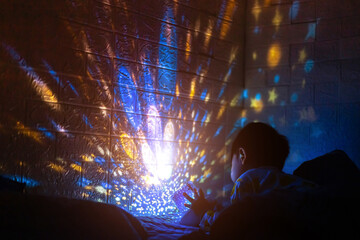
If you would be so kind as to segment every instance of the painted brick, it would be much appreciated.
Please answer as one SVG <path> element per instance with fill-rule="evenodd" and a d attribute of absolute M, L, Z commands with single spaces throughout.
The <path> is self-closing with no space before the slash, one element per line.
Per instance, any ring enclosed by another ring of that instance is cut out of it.
<path fill-rule="evenodd" d="M 339 39 L 341 36 L 341 31 L 345 30 L 342 30 L 342 26 L 341 19 L 339 18 L 335 18 L 333 19 L 318 19 L 317 21 L 316 34 L 316 38 L 318 41 Z"/>
<path fill-rule="evenodd" d="M 291 85 L 289 88 L 289 104 L 294 105 L 310 105 L 314 103 L 314 90 L 313 85 L 309 84 L 306 84 L 305 87 L 302 87 L 302 85 Z"/>
<path fill-rule="evenodd" d="M 115 19 L 114 26 L 114 31 L 118 32 L 119 33 L 132 36 L 137 36 L 138 32 L 138 26 L 137 28 L 138 21 L 137 19 L 138 15 L 134 13 L 127 11 L 123 9 L 115 8 L 114 19 Z M 141 20 L 139 23 L 140 25 L 144 24 Z"/>
<path fill-rule="evenodd" d="M 340 102 L 342 103 L 359 102 L 360 100 L 360 96 L 359 92 L 360 86 L 360 82 L 341 82 L 339 85 L 339 94 Z"/>
<path fill-rule="evenodd" d="M 325 62 L 316 62 L 314 68 L 314 72 L 315 72 L 314 76 L 314 80 L 317 82 L 337 82 L 340 80 L 341 76 L 341 66 L 340 61 L 327 61 Z"/>
<path fill-rule="evenodd" d="M 247 15 L 247 25 L 250 26 L 254 26 L 275 25 L 283 25 L 290 24 L 291 22 L 289 14 L 290 13 L 291 5 L 289 4 L 285 4 L 283 5 L 276 5 L 268 7 L 258 8 L 254 8 L 250 10 L 250 14 Z"/>
<path fill-rule="evenodd" d="M 147 40 L 157 42 L 159 41 L 160 32 L 161 26 L 161 22 L 160 20 L 145 16 L 141 15 L 136 15 L 137 21 L 137 33 L 138 37 Z"/>
<path fill-rule="evenodd" d="M 351 104 L 339 104 L 338 127 L 341 134 L 339 139 L 339 143 L 345 143 L 358 142 L 360 134 L 360 126 L 358 123 L 357 119 L 359 119 L 360 115 L 360 107 L 359 103 L 355 103 Z"/>
<path fill-rule="evenodd" d="M 267 69 L 267 83 L 269 86 L 284 85 L 289 85 L 290 83 L 291 78 L 290 75 L 290 67 L 280 67 L 282 68 L 271 69 Z"/>
<path fill-rule="evenodd" d="M 280 26 L 265 26 L 259 27 L 259 26 L 248 28 L 246 32 L 246 42 L 249 47 L 255 46 L 268 45 L 274 42 L 277 42 L 281 44 L 285 44 L 289 42 L 290 40 L 290 35 L 288 34 L 289 30 L 291 27 L 291 25 L 282 25 Z"/>
<path fill-rule="evenodd" d="M 294 44 L 290 46 L 290 63 L 291 65 L 296 64 L 302 64 L 306 62 L 308 60 L 313 60 L 314 58 L 314 44 L 312 43 L 307 43 L 305 44 Z"/>
<path fill-rule="evenodd" d="M 86 70 L 87 76 L 91 75 L 91 79 L 95 80 L 99 80 L 107 82 L 112 82 L 113 80 L 113 68 L 112 59 L 110 58 L 105 57 L 97 55 L 90 54 L 86 54 Z"/>
<path fill-rule="evenodd" d="M 300 4 L 295 5 L 293 4 L 291 8 L 291 22 L 293 23 L 310 22 L 315 21 L 315 1 L 305 1 L 303 2 L 297 2 Z"/>
<path fill-rule="evenodd" d="M 314 65 L 318 64 L 317 63 L 313 63 L 311 64 L 307 64 L 312 66 L 308 66 L 305 64 L 293 65 L 291 68 L 291 83 L 292 83 L 301 84 L 299 83 L 306 84 L 313 83 L 316 77 L 315 72 L 313 69 Z"/>
<path fill-rule="evenodd" d="M 293 1 L 291 0 L 271 0 L 271 4 L 275 5 L 276 4 L 285 4 L 290 3 Z"/>
<path fill-rule="evenodd" d="M 338 0 L 317 0 L 316 3 L 316 17 L 322 19 L 334 18 L 338 17 L 341 12 L 340 8 L 339 7 L 342 3 L 342 1 Z"/>
<path fill-rule="evenodd" d="M 266 83 L 266 73 L 264 70 L 258 69 L 247 69 L 245 72 L 245 86 L 246 88 L 257 87 L 265 87 Z"/>
<path fill-rule="evenodd" d="M 360 16 L 350 16 L 352 17 L 347 17 L 342 19 L 341 32 L 343 37 L 352 37 L 359 36 L 360 34 Z"/>
<path fill-rule="evenodd" d="M 343 60 L 341 64 L 341 68 L 342 74 L 341 80 L 347 82 L 360 82 L 360 59 L 354 59 L 352 60 Z"/>
<path fill-rule="evenodd" d="M 329 82 L 331 83 L 320 83 L 315 85 L 315 104 L 334 104 L 338 102 L 338 83 L 334 82 Z"/>
<path fill-rule="evenodd" d="M 315 60 L 320 61 L 338 59 L 339 57 L 340 48 L 339 45 L 339 41 L 327 41 L 323 42 L 317 42 L 315 45 Z"/>
<path fill-rule="evenodd" d="M 291 25 L 290 32 L 290 43 L 298 43 L 311 42 L 315 41 L 316 27 L 316 23 L 302 23 L 298 24 L 295 24 Z"/>
<path fill-rule="evenodd" d="M 360 6 L 360 2 L 356 0 L 351 0 L 343 1 L 337 0 L 340 2 L 338 2 L 341 13 L 341 16 L 344 17 L 358 15 L 359 13 Z"/>
<path fill-rule="evenodd" d="M 286 123 L 285 122 L 285 108 L 283 107 L 266 107 L 260 112 L 255 112 L 251 110 L 246 110 L 246 118 L 245 125 L 251 122 L 258 121 L 264 122 L 267 123 L 275 128 L 279 131 L 283 130 Z"/>
<path fill-rule="evenodd" d="M 342 39 L 340 43 L 340 51 L 341 57 L 342 59 L 353 58 L 358 58 L 360 55 L 360 37 L 356 37 L 354 38 L 350 38 Z"/>
<path fill-rule="evenodd" d="M 85 44 L 86 51 L 90 51 L 95 54 L 104 55 L 108 55 L 111 50 L 114 49 L 114 42 L 112 33 L 106 31 L 102 31 L 97 29 L 89 28 L 85 28 L 86 34 L 86 40 L 84 44 Z"/>
<path fill-rule="evenodd" d="M 289 64 L 289 48 L 290 47 L 282 45 L 274 44 L 273 45 L 266 47 L 260 47 L 248 48 L 247 51 L 246 57 L 245 59 L 246 67 L 250 68 L 251 67 L 268 67 L 273 64 L 275 68 L 276 67 Z M 272 52 L 274 53 L 273 56 L 276 58 L 270 58 L 272 55 L 268 55 Z"/>

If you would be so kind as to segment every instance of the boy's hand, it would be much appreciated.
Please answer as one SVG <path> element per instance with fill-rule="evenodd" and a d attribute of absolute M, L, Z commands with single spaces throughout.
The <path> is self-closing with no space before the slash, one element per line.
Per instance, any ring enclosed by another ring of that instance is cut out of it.
<path fill-rule="evenodd" d="M 189 204 L 185 203 L 184 206 L 189 208 L 193 210 L 196 215 L 203 216 L 205 212 L 214 208 L 216 204 L 216 202 L 211 202 L 207 200 L 204 196 L 202 189 L 199 189 L 199 192 L 196 188 L 192 188 L 191 186 L 189 186 L 192 190 L 194 193 L 194 199 L 190 197 L 187 193 L 183 193 L 184 197 L 192 204 Z"/>

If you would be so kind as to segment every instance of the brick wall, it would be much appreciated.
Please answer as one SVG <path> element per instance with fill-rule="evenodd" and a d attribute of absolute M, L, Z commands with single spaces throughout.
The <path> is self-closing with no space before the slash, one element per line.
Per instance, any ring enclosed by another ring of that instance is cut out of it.
<path fill-rule="evenodd" d="M 131 211 L 144 214 L 164 213 L 174 211 L 170 196 L 172 192 L 190 179 L 214 197 L 223 196 L 224 181 L 229 182 L 225 143 L 234 134 L 233 127 L 241 113 L 241 91 L 244 83 L 243 78 L 244 32 L 245 2 L 232 0 L 200 1 L 133 0 L 69 1 L 5 1 L 1 6 L 0 39 L 1 118 L 0 129 L 1 134 L 0 167 L 1 173 L 28 184 L 28 191 L 56 195 L 88 199 L 117 204 Z"/>
<path fill-rule="evenodd" d="M 360 2 L 353 0 L 247 0 L 246 45 L 245 92 L 247 97 L 244 102 L 247 122 L 255 120 L 268 122 L 288 137 L 291 144 L 291 152 L 284 169 L 287 172 L 291 172 L 302 162 L 310 159 L 335 149 L 343 149 L 360 167 L 360 152 L 358 147 L 360 142 L 359 112 L 360 108 L 360 34 L 359 30 L 360 22 Z"/>

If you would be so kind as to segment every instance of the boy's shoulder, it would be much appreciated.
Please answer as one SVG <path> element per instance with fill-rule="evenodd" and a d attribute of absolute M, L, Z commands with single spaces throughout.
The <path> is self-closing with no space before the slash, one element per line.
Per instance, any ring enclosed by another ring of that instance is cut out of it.
<path fill-rule="evenodd" d="M 275 167 L 268 166 L 264 166 L 264 167 L 253 168 L 248 170 L 241 175 L 240 178 L 243 178 L 255 176 L 259 176 L 271 174 L 286 174 L 284 173 Z"/>

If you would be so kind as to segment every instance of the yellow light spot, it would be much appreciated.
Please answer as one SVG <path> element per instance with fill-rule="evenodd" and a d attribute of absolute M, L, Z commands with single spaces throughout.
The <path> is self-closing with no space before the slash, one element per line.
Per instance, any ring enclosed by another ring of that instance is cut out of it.
<path fill-rule="evenodd" d="M 267 59 L 267 60 L 269 67 L 275 67 L 279 64 L 281 57 L 281 50 L 279 45 L 277 44 L 273 44 L 270 48 L 268 52 Z"/>
<path fill-rule="evenodd" d="M 302 81 L 302 88 L 305 88 L 306 82 L 306 80 L 304 78 Z"/>
<path fill-rule="evenodd" d="M 257 53 L 254 51 L 252 55 L 253 60 L 255 61 L 257 58 Z"/>
<path fill-rule="evenodd" d="M 252 14 L 253 14 L 255 18 L 255 22 L 257 22 L 259 18 L 259 14 L 261 13 L 261 9 L 259 5 L 258 1 L 256 1 L 254 7 L 252 9 Z"/>
<path fill-rule="evenodd" d="M 239 47 L 237 45 L 236 47 L 232 47 L 232 48 L 229 59 L 228 63 L 230 64 L 234 63 L 233 62 L 236 58 Z"/>
<path fill-rule="evenodd" d="M 18 121 L 16 124 L 16 128 L 19 134 L 21 134 L 30 137 L 36 141 L 42 144 L 41 135 L 40 133 L 30 129 L 20 122 Z"/>
<path fill-rule="evenodd" d="M 272 21 L 273 25 L 277 26 L 277 28 L 280 24 L 283 18 L 279 11 L 279 10 L 277 7 L 275 15 Z"/>
<path fill-rule="evenodd" d="M 74 164 L 69 165 L 76 171 L 81 172 L 82 169 L 80 165 Z"/>
<path fill-rule="evenodd" d="M 195 83 L 195 78 L 194 78 L 191 83 L 190 96 L 191 100 L 195 94 L 195 87 L 196 81 Z"/>
<path fill-rule="evenodd" d="M 307 56 L 305 49 L 304 47 L 303 49 L 299 51 L 299 57 L 298 62 L 300 63 L 304 63 Z"/>
<path fill-rule="evenodd" d="M 221 158 L 224 154 L 225 156 L 226 150 L 226 149 L 224 146 L 217 154 L 217 158 Z"/>
<path fill-rule="evenodd" d="M 122 146 L 129 157 L 133 160 L 136 158 L 135 155 L 136 150 L 134 141 L 125 133 L 121 135 L 120 138 Z"/>
<path fill-rule="evenodd" d="M 193 175 L 190 177 L 190 181 L 193 182 L 195 181 L 198 176 L 197 175 Z"/>
<path fill-rule="evenodd" d="M 205 153 L 205 150 L 202 150 L 200 153 L 200 157 L 203 157 Z"/>
<path fill-rule="evenodd" d="M 234 107 L 235 105 L 236 107 L 239 102 L 241 95 L 241 93 L 237 93 L 239 94 L 236 94 L 232 100 L 231 99 L 230 106 Z"/>
<path fill-rule="evenodd" d="M 206 120 L 205 121 L 206 123 L 210 122 L 211 118 L 212 112 L 208 114 Z"/>
<path fill-rule="evenodd" d="M 263 103 L 261 99 L 258 100 L 254 98 L 251 99 L 251 103 L 250 107 L 254 108 L 255 112 L 261 112 L 263 108 Z"/>
<path fill-rule="evenodd" d="M 207 94 L 205 98 L 205 103 L 207 103 L 209 101 L 210 97 L 210 92 L 208 93 Z"/>
<path fill-rule="evenodd" d="M 191 45 L 191 39 L 192 35 L 190 31 L 187 32 L 186 47 L 186 54 L 185 52 L 186 56 L 186 60 L 187 62 L 189 55 L 190 57 Z"/>
<path fill-rule="evenodd" d="M 180 85 L 176 84 L 176 96 L 179 96 L 180 94 L 179 86 Z"/>
<path fill-rule="evenodd" d="M 274 104 L 275 104 L 275 102 L 278 96 L 276 92 L 275 88 L 274 88 L 268 92 L 269 94 L 268 102 L 270 102 Z"/>
<path fill-rule="evenodd" d="M 47 166 L 54 170 L 58 172 L 63 173 L 65 172 L 65 170 L 62 166 L 52 163 L 51 163 Z"/>
<path fill-rule="evenodd" d="M 221 118 L 221 117 L 224 113 L 226 108 L 226 105 L 222 105 L 219 111 L 216 120 L 217 118 L 217 120 Z"/>
<path fill-rule="evenodd" d="M 95 156 L 92 154 L 90 155 L 84 154 L 82 155 L 81 156 L 81 157 L 84 161 L 89 162 L 93 162 Z"/>

